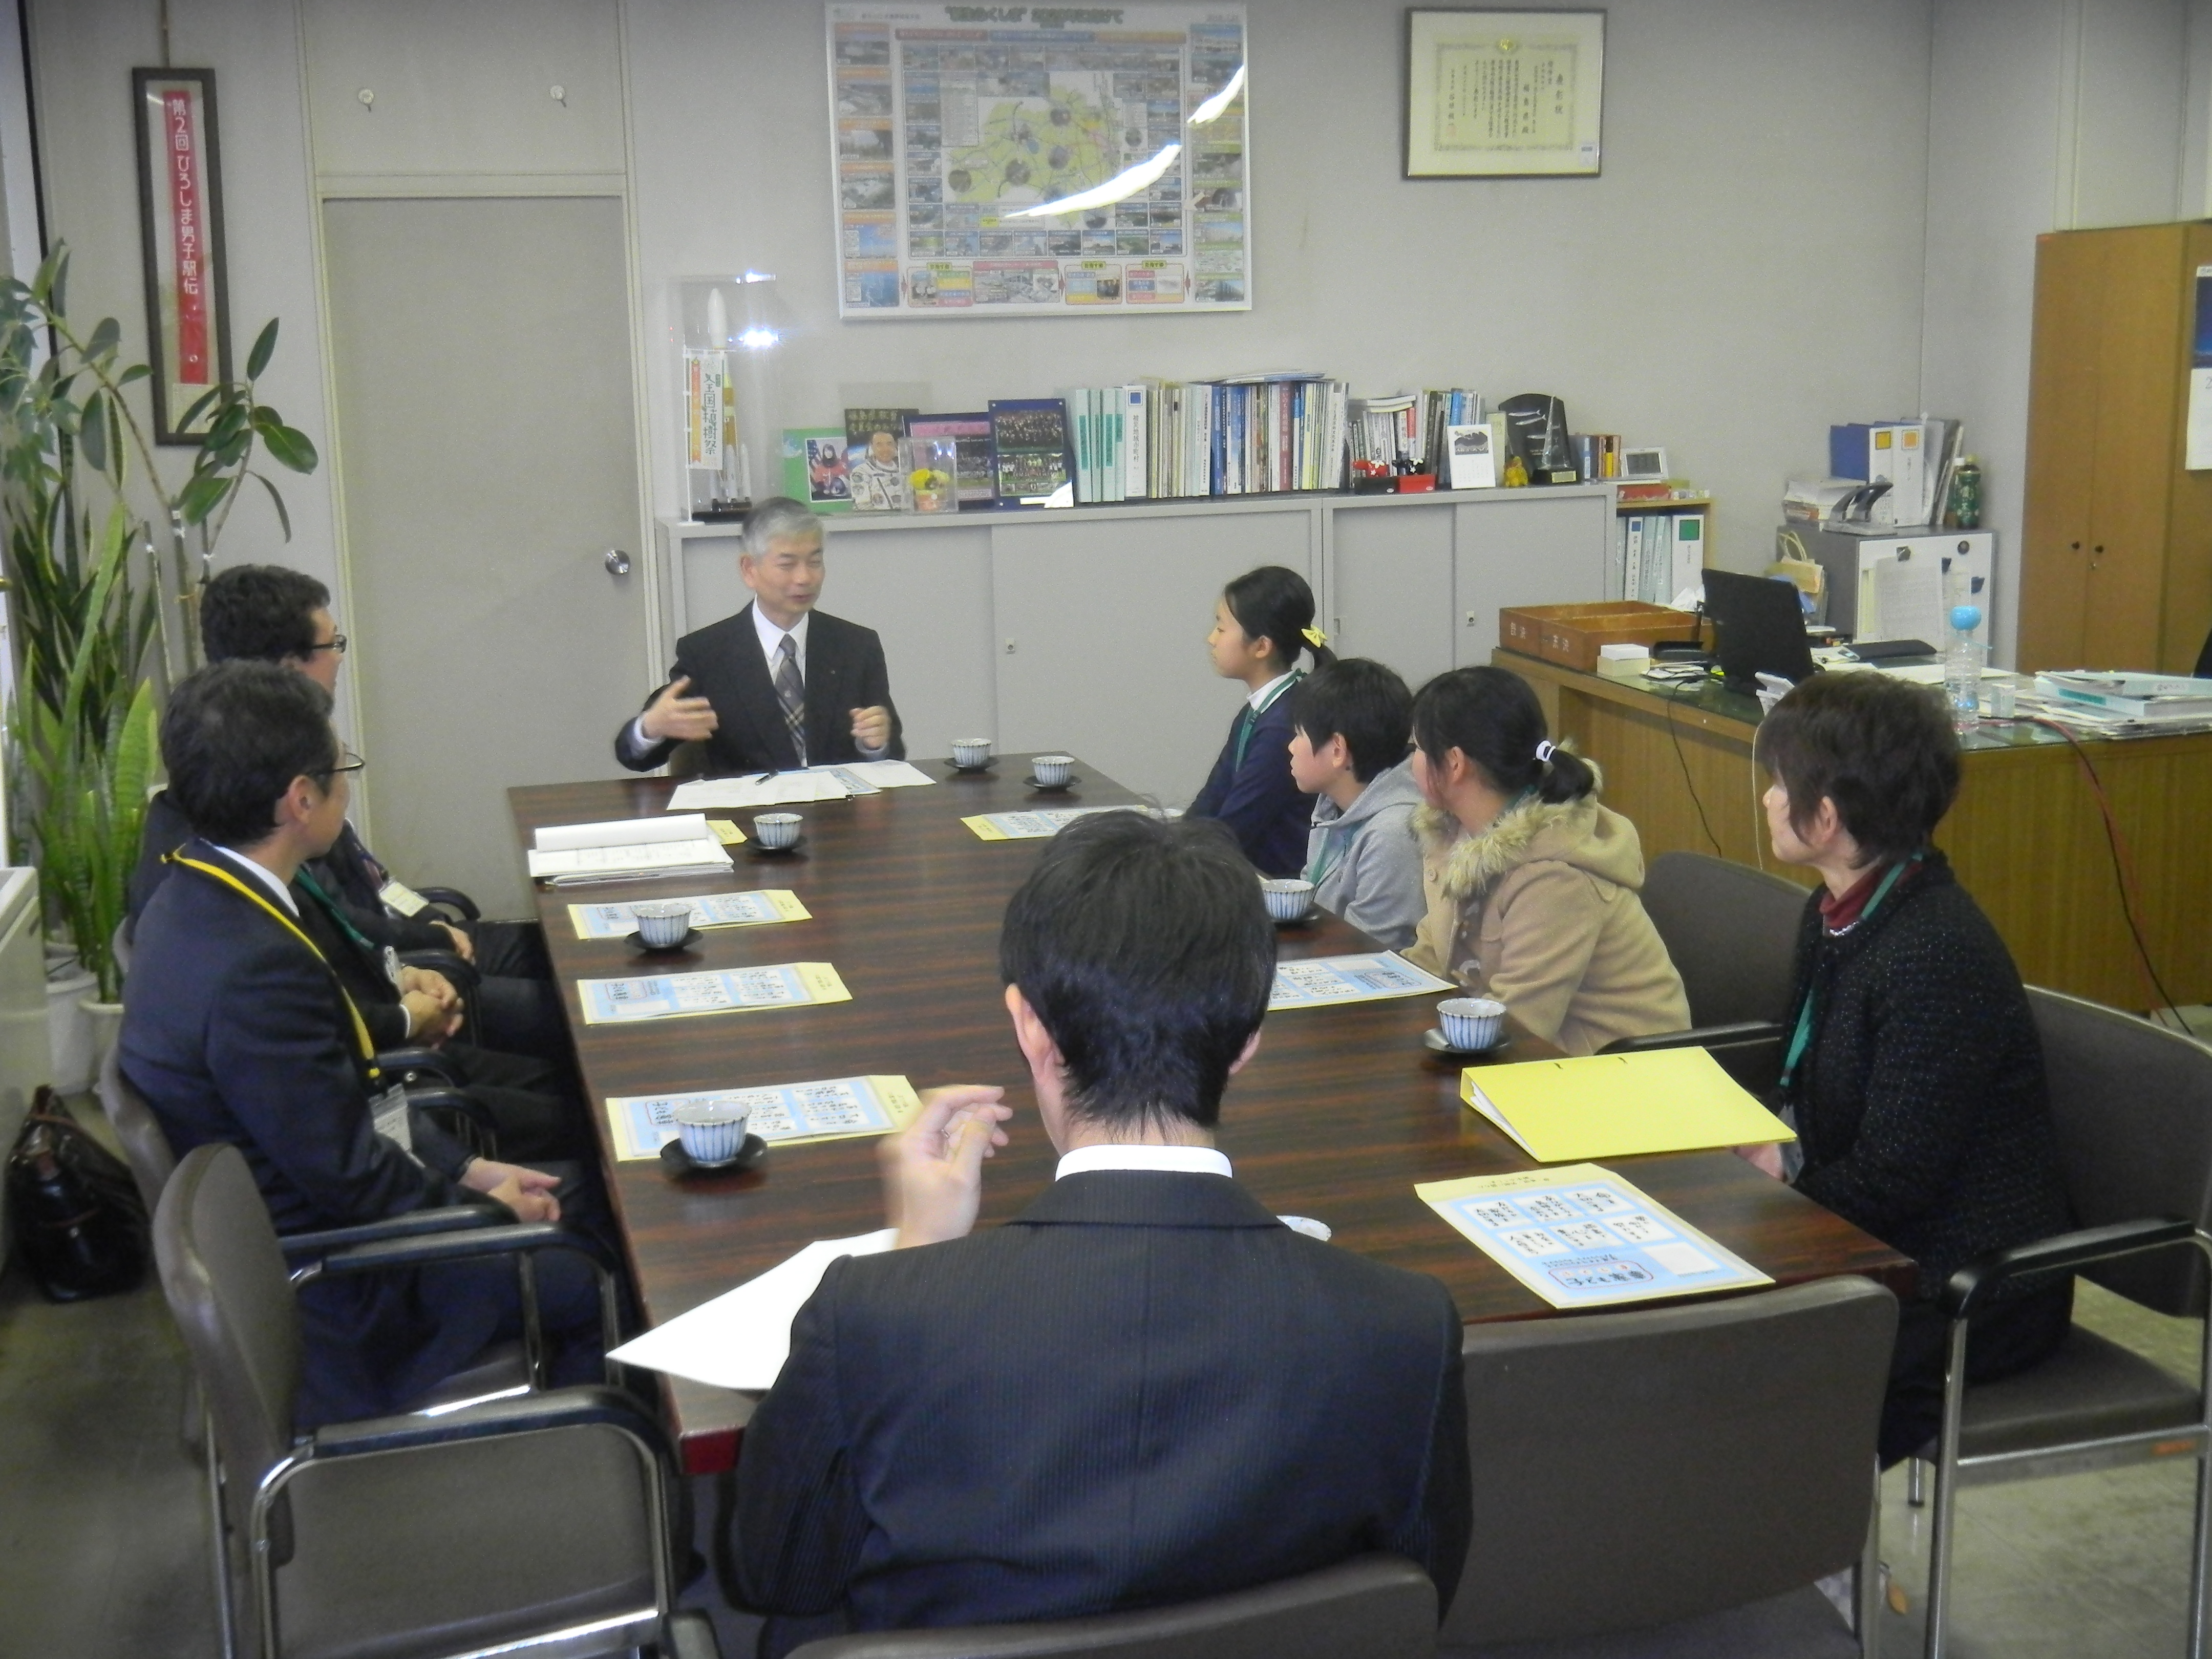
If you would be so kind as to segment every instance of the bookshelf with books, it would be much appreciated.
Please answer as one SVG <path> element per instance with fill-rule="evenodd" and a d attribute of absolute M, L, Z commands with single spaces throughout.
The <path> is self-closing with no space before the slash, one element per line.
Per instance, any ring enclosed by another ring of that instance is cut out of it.
<path fill-rule="evenodd" d="M 1714 505 L 1710 495 L 1674 486 L 1621 486 L 1617 494 L 1613 544 L 1607 567 L 1605 598 L 1668 605 L 1685 589 L 1702 583 L 1701 571 L 1711 562 Z"/>

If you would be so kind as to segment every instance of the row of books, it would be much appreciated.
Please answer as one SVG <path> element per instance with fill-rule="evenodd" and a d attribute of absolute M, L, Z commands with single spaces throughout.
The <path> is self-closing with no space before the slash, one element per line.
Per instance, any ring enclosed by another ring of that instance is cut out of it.
<path fill-rule="evenodd" d="M 1622 454 L 1624 441 L 1619 434 L 1577 434 L 1571 437 L 1581 477 L 1586 482 L 1614 480 L 1623 477 Z"/>
<path fill-rule="evenodd" d="M 1353 400 L 1350 457 L 1354 471 L 1389 471 L 1402 464 L 1419 471 L 1437 471 L 1447 453 L 1447 428 L 1488 424 L 1492 413 L 1481 394 L 1470 389 L 1436 389 Z"/>
<path fill-rule="evenodd" d="M 1613 550 L 1607 576 L 1607 598 L 1669 605 L 1680 592 L 1702 582 L 1705 545 L 1705 516 L 1702 509 L 1656 510 L 1617 517 Z"/>

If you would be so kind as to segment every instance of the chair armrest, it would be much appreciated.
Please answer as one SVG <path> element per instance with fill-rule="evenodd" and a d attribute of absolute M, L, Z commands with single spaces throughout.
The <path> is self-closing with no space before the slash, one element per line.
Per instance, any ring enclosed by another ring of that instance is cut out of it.
<path fill-rule="evenodd" d="M 1598 1051 L 1604 1054 L 1629 1053 L 1689 1047 L 1733 1046 L 1779 1039 L 1784 1035 L 1780 1023 L 1769 1021 L 1743 1021 L 1677 1031 L 1618 1039 Z"/>
<path fill-rule="evenodd" d="M 333 1251 L 313 1265 L 325 1276 L 383 1271 L 555 1249 L 574 1250 L 599 1266 L 582 1236 L 556 1222 L 506 1222 L 462 1231 L 373 1241 Z"/>
<path fill-rule="evenodd" d="M 465 1119 L 496 1143 L 497 1122 L 488 1108 L 460 1089 L 440 1085 L 410 1087 L 407 1091 L 410 1103 L 422 1111 L 449 1114 Z"/>
<path fill-rule="evenodd" d="M 664 1430 L 628 1392 L 606 1385 L 579 1385 L 545 1392 L 478 1401 L 434 1415 L 393 1416 L 326 1426 L 315 1432 L 309 1442 L 314 1459 L 407 1450 L 514 1433 L 586 1426 L 611 1426 L 630 1433 L 668 1468 L 673 1458 Z"/>
<path fill-rule="evenodd" d="M 2188 1219 L 2151 1218 L 2075 1231 L 1986 1255 L 1956 1270 L 1943 1287 L 1941 1300 L 1948 1318 L 1962 1319 L 1989 1302 L 2001 1285 L 2027 1274 L 2070 1269 L 2145 1251 L 2191 1243 L 2210 1243 Z"/>
<path fill-rule="evenodd" d="M 374 1222 L 280 1237 L 279 1247 L 288 1256 L 325 1255 L 348 1247 L 386 1239 L 437 1235 L 512 1224 L 503 1206 L 487 1203 L 451 1206 L 408 1212 Z"/>
<path fill-rule="evenodd" d="M 432 904 L 446 908 L 457 913 L 465 920 L 472 921 L 480 919 L 479 908 L 469 896 L 459 890 L 441 886 L 427 886 L 415 889 L 416 895 Z"/>
<path fill-rule="evenodd" d="M 436 1049 L 425 1047 L 406 1047 L 380 1052 L 376 1058 L 378 1066 L 387 1073 L 423 1073 L 435 1078 L 447 1087 L 459 1088 L 467 1081 L 459 1063 Z"/>

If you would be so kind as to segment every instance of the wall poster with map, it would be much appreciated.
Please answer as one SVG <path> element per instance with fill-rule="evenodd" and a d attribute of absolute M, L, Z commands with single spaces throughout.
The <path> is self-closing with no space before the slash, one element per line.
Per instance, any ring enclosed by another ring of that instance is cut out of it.
<path fill-rule="evenodd" d="M 1249 309 L 1251 287 L 1245 16 L 1243 5 L 981 5 L 834 0 L 826 6 L 842 318 L 1101 314 Z"/>

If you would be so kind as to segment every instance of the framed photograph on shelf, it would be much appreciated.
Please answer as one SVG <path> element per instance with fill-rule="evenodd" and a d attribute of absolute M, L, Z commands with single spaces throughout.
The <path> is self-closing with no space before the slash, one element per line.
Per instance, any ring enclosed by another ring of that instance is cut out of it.
<path fill-rule="evenodd" d="M 1605 12 L 1599 10 L 1521 11 L 1408 9 L 1404 176 L 1409 179 L 1486 177 L 1595 176 L 1599 173 Z"/>
<path fill-rule="evenodd" d="M 164 444 L 194 445 L 204 432 L 210 410 L 196 415 L 188 430 L 184 417 L 204 395 L 231 376 L 231 355 L 222 241 L 215 78 L 212 70 L 134 69 L 132 74 L 155 441 Z"/>

